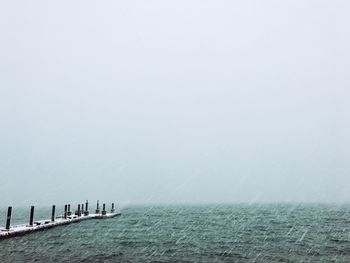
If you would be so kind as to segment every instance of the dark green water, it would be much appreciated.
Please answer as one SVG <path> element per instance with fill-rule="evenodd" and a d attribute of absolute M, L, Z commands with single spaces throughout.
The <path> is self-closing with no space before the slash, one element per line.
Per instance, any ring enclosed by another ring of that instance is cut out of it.
<path fill-rule="evenodd" d="M 103 220 L 91 220 L 11 239 L 0 241 L 0 262 L 7 262 L 169 262 L 350 262 L 350 206 L 312 205 L 230 205 L 213 206 L 159 206 L 155 207 L 139 206 L 127 207 L 122 210 L 123 215 L 118 218 Z M 29 209 L 15 212 L 15 222 L 21 222 L 26 221 Z M 49 218 L 50 209 L 39 209 L 36 214 L 38 218 Z M 0 219 L 4 222 L 4 209 L 2 209 Z"/>

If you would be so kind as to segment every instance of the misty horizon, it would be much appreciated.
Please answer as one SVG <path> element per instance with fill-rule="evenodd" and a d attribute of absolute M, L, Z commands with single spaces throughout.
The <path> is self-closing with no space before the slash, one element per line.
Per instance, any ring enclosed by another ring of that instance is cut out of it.
<path fill-rule="evenodd" d="M 347 13 L 350 3 L 343 1 L 265 1 L 261 4 L 250 1 L 132 1 L 125 2 L 63 1 L 57 2 L 35 1 L 3 1 L 0 5 L 0 178 L 1 191 L 0 206 L 57 205 L 99 200 L 124 206 L 130 204 L 165 204 L 350 203 L 350 106 L 349 101 L 350 73 L 350 19 Z"/>

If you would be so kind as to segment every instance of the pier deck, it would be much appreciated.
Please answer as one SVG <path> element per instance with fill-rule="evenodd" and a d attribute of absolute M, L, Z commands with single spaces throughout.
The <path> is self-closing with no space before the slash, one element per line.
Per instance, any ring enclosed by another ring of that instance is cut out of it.
<path fill-rule="evenodd" d="M 62 217 L 57 218 L 53 221 L 49 220 L 43 220 L 35 221 L 32 226 L 24 224 L 22 225 L 14 225 L 8 230 L 4 228 L 0 227 L 0 240 L 17 236 L 28 234 L 34 232 L 41 231 L 52 228 L 58 226 L 65 225 L 91 219 L 103 219 L 116 217 L 121 215 L 121 213 L 107 213 L 103 216 L 101 213 L 97 214 L 81 215 L 82 216 L 72 215 L 67 217 L 66 219 Z"/>

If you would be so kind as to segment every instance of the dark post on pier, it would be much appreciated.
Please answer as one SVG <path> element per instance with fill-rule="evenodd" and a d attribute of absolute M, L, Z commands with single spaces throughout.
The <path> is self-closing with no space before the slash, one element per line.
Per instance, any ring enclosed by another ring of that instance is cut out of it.
<path fill-rule="evenodd" d="M 85 207 L 84 215 L 86 216 L 89 215 L 88 206 L 88 200 L 86 200 Z"/>
<path fill-rule="evenodd" d="M 51 220 L 53 223 L 55 220 L 55 205 L 52 206 Z"/>
<path fill-rule="evenodd" d="M 31 206 L 30 214 L 29 225 L 29 226 L 33 226 L 34 220 L 34 206 Z"/>
<path fill-rule="evenodd" d="M 112 203 L 111 213 L 114 213 L 115 211 L 114 203 Z"/>
<path fill-rule="evenodd" d="M 107 212 L 106 211 L 105 207 L 106 207 L 105 203 L 103 203 L 103 206 L 102 215 L 106 215 Z"/>
<path fill-rule="evenodd" d="M 97 201 L 97 205 L 95 213 L 98 214 L 100 214 L 99 203 L 98 199 Z"/>
<path fill-rule="evenodd" d="M 71 211 L 70 204 L 68 204 L 68 213 L 67 211 L 68 216 L 71 216 Z"/>
<path fill-rule="evenodd" d="M 80 217 L 81 216 L 80 205 L 79 203 L 78 205 L 77 216 Z"/>
<path fill-rule="evenodd" d="M 10 207 L 12 206 L 8 207 L 7 217 L 6 224 L 6 230 L 9 230 L 10 228 L 11 219 L 12 213 L 12 207 Z"/>
<path fill-rule="evenodd" d="M 67 217 L 68 210 L 68 206 L 67 203 L 64 207 L 64 219 L 68 218 Z"/>

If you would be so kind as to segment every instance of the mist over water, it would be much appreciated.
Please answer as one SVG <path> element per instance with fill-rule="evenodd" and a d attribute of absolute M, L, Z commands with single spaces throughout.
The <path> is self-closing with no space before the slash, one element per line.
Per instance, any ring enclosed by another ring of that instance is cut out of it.
<path fill-rule="evenodd" d="M 102 199 L 125 203 L 189 203 L 276 202 L 350 202 L 350 167 L 349 112 L 350 32 L 348 11 L 350 7 L 349 1 L 263 1 L 184 1 L 141 0 L 121 1 L 36 1 L 0 1 L 0 180 L 1 192 L 0 205 L 43 205 Z"/>
<path fill-rule="evenodd" d="M 103 220 L 90 220 L 24 236 L 6 240 L 0 242 L 0 255 L 2 262 L 23 261 L 27 262 L 36 261 L 46 262 L 50 261 L 67 262 L 217 262 L 350 262 L 350 206 L 317 205 L 241 205 L 219 205 L 187 206 L 176 205 L 166 206 L 132 206 L 123 208 L 121 217 Z M 49 215 L 50 209 L 40 209 L 37 216 Z M 27 214 L 23 213 L 23 220 L 27 219 Z"/>

